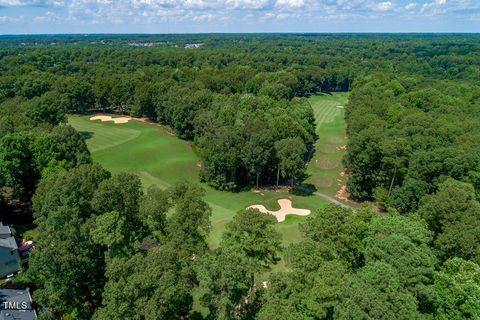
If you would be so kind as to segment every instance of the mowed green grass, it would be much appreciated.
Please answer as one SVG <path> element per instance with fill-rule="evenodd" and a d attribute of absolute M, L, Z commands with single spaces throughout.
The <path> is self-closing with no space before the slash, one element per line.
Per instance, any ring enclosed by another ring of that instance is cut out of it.
<path fill-rule="evenodd" d="M 166 188 L 180 181 L 187 181 L 193 183 L 201 184 L 198 177 L 201 162 L 189 142 L 178 139 L 162 126 L 135 121 L 131 121 L 126 124 L 116 124 L 109 122 L 91 121 L 88 116 L 69 116 L 69 123 L 87 138 L 86 142 L 94 160 L 113 173 L 124 172 L 137 173 L 145 187 L 155 184 L 162 188 Z M 209 241 L 212 247 L 217 247 L 226 224 L 232 219 L 236 212 L 253 204 L 262 204 L 270 210 L 278 210 L 277 200 L 283 198 L 291 198 L 294 207 L 311 209 L 314 215 L 317 210 L 327 205 L 328 201 L 316 196 L 297 196 L 289 194 L 287 190 L 254 192 L 250 191 L 235 193 L 219 191 L 202 184 L 206 191 L 205 199 L 212 208 L 212 229 Z M 297 225 L 307 218 L 288 215 L 286 221 L 276 224 L 277 229 L 283 234 L 283 244 L 301 241 L 302 237 Z"/>
<path fill-rule="evenodd" d="M 316 124 L 316 131 L 318 139 L 315 145 L 315 151 L 312 158 L 307 167 L 307 172 L 308 178 L 305 182 L 314 185 L 319 192 L 326 194 L 330 196 L 334 196 L 341 186 L 346 183 L 345 178 L 339 174 L 343 171 L 342 160 L 345 153 L 341 148 L 345 146 L 347 142 L 346 133 L 345 134 L 346 127 L 344 116 L 345 109 L 337 106 L 344 107 L 348 101 L 348 93 L 333 93 L 329 94 L 317 94 L 309 99 L 315 114 Z"/>

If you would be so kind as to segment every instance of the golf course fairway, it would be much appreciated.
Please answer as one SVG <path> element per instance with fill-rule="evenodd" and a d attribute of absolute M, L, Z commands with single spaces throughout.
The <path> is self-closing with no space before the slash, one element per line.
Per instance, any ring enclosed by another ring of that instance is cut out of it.
<path fill-rule="evenodd" d="M 346 177 L 343 171 L 342 159 L 345 154 L 347 141 L 346 132 L 346 125 L 344 120 L 345 106 L 348 101 L 348 93 L 338 93 L 328 94 L 322 93 L 311 97 L 309 100 L 312 106 L 315 115 L 317 139 L 312 157 L 307 167 L 307 178 L 305 183 L 314 185 L 317 191 L 331 197 L 340 196 L 339 191 L 346 183 Z M 336 199 L 346 203 L 344 199 Z"/>
<path fill-rule="evenodd" d="M 129 172 L 139 175 L 145 187 L 155 184 L 162 188 L 166 188 L 180 181 L 187 181 L 193 183 L 201 184 L 206 191 L 205 199 L 212 208 L 212 229 L 209 241 L 212 247 L 218 246 L 225 224 L 229 222 L 236 212 L 251 205 L 262 205 L 273 211 L 280 209 L 277 199 L 291 199 L 295 208 L 308 209 L 312 211 L 311 215 L 315 215 L 318 209 L 328 205 L 328 201 L 316 195 L 302 196 L 292 195 L 285 189 L 277 191 L 262 190 L 257 192 L 251 191 L 245 191 L 237 193 L 218 191 L 199 181 L 200 160 L 189 142 L 177 138 L 165 127 L 155 124 L 133 120 L 123 124 L 117 124 L 110 122 L 92 121 L 89 116 L 73 116 L 69 117 L 69 123 L 86 137 L 87 146 L 91 152 L 93 160 L 101 164 L 112 173 Z M 317 95 L 310 99 L 316 115 L 323 117 L 326 111 L 330 112 L 333 107 L 333 121 L 327 119 L 317 123 L 317 133 L 320 137 L 316 145 L 317 150 L 323 141 L 334 141 L 339 142 L 344 133 L 343 110 L 334 107 L 340 103 L 346 104 L 347 98 L 346 94 L 335 94 L 331 95 Z M 306 217 L 288 215 L 284 222 L 277 223 L 278 230 L 282 233 L 284 244 L 300 241 L 302 237 L 298 228 L 299 222 L 305 221 Z M 341 168 L 337 167 L 330 169 L 312 168 L 312 162 L 307 167 L 310 183 L 315 184 L 315 175 L 325 176 L 327 175 L 336 176 Z M 320 153 L 315 152 L 313 161 L 317 159 Z M 330 185 L 329 192 L 335 194 L 334 188 Z M 340 160 L 341 154 L 335 154 L 336 159 Z M 325 137 L 323 132 L 325 127 Z"/>

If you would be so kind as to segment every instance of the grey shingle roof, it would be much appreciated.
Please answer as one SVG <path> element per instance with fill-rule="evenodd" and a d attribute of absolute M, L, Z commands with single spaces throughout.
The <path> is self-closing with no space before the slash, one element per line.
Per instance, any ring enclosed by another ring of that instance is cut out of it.
<path fill-rule="evenodd" d="M 11 249 L 18 249 L 17 243 L 16 242 L 13 236 L 8 238 L 4 238 L 6 239 L 0 238 L 0 247 L 5 247 Z"/>
<path fill-rule="evenodd" d="M 32 302 L 30 294 L 28 289 L 23 290 L 11 289 L 0 289 L 0 320 L 37 320 L 36 312 L 34 310 L 32 306 Z"/>
<path fill-rule="evenodd" d="M 11 231 L 9 227 L 4 225 L 0 222 L 0 238 L 7 238 L 11 236 Z"/>

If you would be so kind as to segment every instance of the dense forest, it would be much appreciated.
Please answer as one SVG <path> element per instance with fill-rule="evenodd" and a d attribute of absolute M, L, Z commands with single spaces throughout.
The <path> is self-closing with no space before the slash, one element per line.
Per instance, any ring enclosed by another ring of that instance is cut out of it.
<path fill-rule="evenodd" d="M 42 319 L 480 319 L 480 35 L 322 35 L 314 34 L 240 35 L 177 35 L 0 36 L 0 211 L 14 213 L 8 218 L 34 222 L 39 233 L 28 267 L 16 285 L 31 286 Z M 67 114 L 98 112 L 127 114 L 148 119 L 170 127 L 180 139 L 190 140 L 203 161 L 201 180 L 218 189 L 235 191 L 252 185 L 301 184 L 307 157 L 316 137 L 313 111 L 305 97 L 327 91 L 352 91 L 346 110 L 348 145 L 344 163 L 349 177 L 348 190 L 354 199 L 376 201 L 382 214 L 367 207 L 354 211 L 332 205 L 320 210 L 300 226 L 304 239 L 283 249 L 280 235 L 273 227 L 275 219 L 251 209 L 239 211 L 227 225 L 219 247 L 213 250 L 207 245 L 211 212 L 201 187 L 183 182 L 165 190 L 154 187 L 144 190 L 138 177 L 127 173 L 112 174 L 92 161 L 83 136 L 67 124 Z M 259 280 L 283 255 L 288 271 L 270 273 L 267 287 Z M 202 316 L 194 302 L 209 310 Z"/>

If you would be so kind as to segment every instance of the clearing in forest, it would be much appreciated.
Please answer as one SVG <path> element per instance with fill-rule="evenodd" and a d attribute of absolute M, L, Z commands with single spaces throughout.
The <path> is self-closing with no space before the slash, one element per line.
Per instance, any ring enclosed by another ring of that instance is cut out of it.
<path fill-rule="evenodd" d="M 335 197 L 343 202 L 347 199 L 343 196 L 337 198 L 339 190 L 343 190 L 346 183 L 346 178 L 342 163 L 342 159 L 345 154 L 347 141 L 346 132 L 346 125 L 344 120 L 345 106 L 348 101 L 348 93 L 322 93 L 314 96 L 309 99 L 313 109 L 316 121 L 316 132 L 318 139 L 315 144 L 315 149 L 311 159 L 307 167 L 307 173 L 308 177 L 305 183 L 315 186 L 316 190 L 321 193 L 331 197 Z"/>
<path fill-rule="evenodd" d="M 322 208 L 328 204 L 326 200 L 316 196 L 299 196 L 289 194 L 287 189 L 256 192 L 247 191 L 234 193 L 216 190 L 199 182 L 199 173 L 201 161 L 195 153 L 190 143 L 173 136 L 169 129 L 160 125 L 134 120 L 121 125 L 117 125 L 110 121 L 103 122 L 90 120 L 89 116 L 69 116 L 69 123 L 86 137 L 87 145 L 92 154 L 93 160 L 101 164 L 112 173 L 129 172 L 138 174 L 145 187 L 155 184 L 162 188 L 166 188 L 180 181 L 187 181 L 200 184 L 206 189 L 205 199 L 212 208 L 212 229 L 209 241 L 212 247 L 216 247 L 219 243 L 225 226 L 233 217 L 235 213 L 252 205 L 263 205 L 268 211 L 275 211 L 280 210 L 278 199 L 291 198 L 294 207 L 312 210 L 312 215 L 316 213 L 316 209 Z M 275 225 L 282 234 L 284 244 L 301 241 L 302 237 L 298 227 L 299 222 L 305 221 L 305 217 L 289 215 L 285 221 Z"/>

